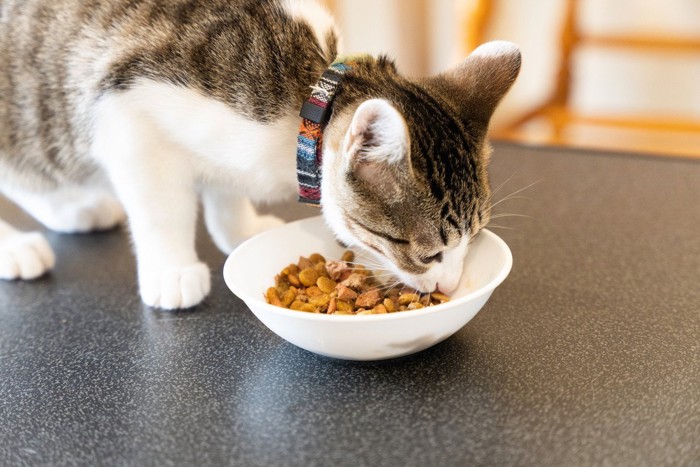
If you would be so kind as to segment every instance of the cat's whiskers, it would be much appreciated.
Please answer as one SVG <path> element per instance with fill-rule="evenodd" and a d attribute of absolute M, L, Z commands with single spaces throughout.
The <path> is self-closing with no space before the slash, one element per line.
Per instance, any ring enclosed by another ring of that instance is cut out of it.
<path fill-rule="evenodd" d="M 511 230 L 518 230 L 516 228 L 495 224 L 494 225 L 491 221 L 495 219 L 513 218 L 515 217 L 533 219 L 533 217 L 525 214 L 509 213 L 504 213 L 492 214 L 494 208 L 500 204 L 506 201 L 518 199 L 531 199 L 526 197 L 517 195 L 525 190 L 530 188 L 542 181 L 541 179 L 515 191 L 492 204 L 483 212 L 488 215 L 488 221 L 485 227 L 489 228 Z M 504 181 L 492 194 L 492 195 L 505 184 Z M 511 176 L 507 181 L 510 180 Z"/>
<path fill-rule="evenodd" d="M 372 274 L 372 277 L 375 279 L 379 279 L 383 277 L 396 277 L 396 274 L 389 272 L 385 274 Z"/>
<path fill-rule="evenodd" d="M 385 264 L 376 258 L 372 256 L 367 256 L 363 255 L 360 259 L 360 261 L 356 261 L 355 264 L 362 264 L 371 266 L 378 269 L 385 269 Z"/>
<path fill-rule="evenodd" d="M 373 273 L 377 272 L 385 274 L 389 274 L 394 272 L 390 269 L 369 268 L 365 268 L 359 267 L 361 268 L 347 268 L 347 270 L 354 272 L 365 272 L 369 271 Z"/>
<path fill-rule="evenodd" d="M 375 271 L 390 272 L 390 270 L 388 269 L 378 269 L 362 267 L 356 267 L 354 268 L 350 267 L 344 269 L 352 271 L 354 272 L 357 271 Z"/>
<path fill-rule="evenodd" d="M 345 261 L 340 258 L 334 258 L 330 261 L 339 262 L 344 262 L 350 265 L 374 265 L 380 267 L 384 265 L 381 262 L 372 256 L 369 256 L 361 252 L 355 254 L 355 259 L 352 261 Z"/>
<path fill-rule="evenodd" d="M 487 228 L 497 228 L 509 230 L 517 230 L 516 228 L 498 225 L 492 224 L 488 223 L 490 224 L 487 224 Z"/>
<path fill-rule="evenodd" d="M 490 219 L 495 219 L 507 217 L 521 217 L 526 218 L 533 219 L 533 217 L 528 215 L 512 213 L 501 213 L 494 215 L 490 216 Z"/>
<path fill-rule="evenodd" d="M 527 189 L 528 189 L 541 182 L 542 180 L 540 179 L 522 188 L 517 190 L 501 199 L 496 202 L 491 204 L 485 211 L 489 213 L 498 205 L 508 200 L 519 199 L 528 199 L 524 197 L 516 197 L 516 195 L 522 192 Z"/>
<path fill-rule="evenodd" d="M 381 271 L 390 271 L 390 269 L 381 266 L 384 265 L 378 262 L 374 263 L 370 261 L 344 261 L 341 259 L 333 259 L 329 261 L 331 261 L 340 263 L 344 262 L 348 265 L 347 269 L 354 271 L 364 270 Z"/>
<path fill-rule="evenodd" d="M 517 173 L 514 173 L 509 177 L 491 192 L 489 197 L 488 200 L 490 202 L 495 194 L 497 194 L 499 190 L 505 186 L 516 174 Z"/>
<path fill-rule="evenodd" d="M 376 288 L 383 293 L 388 291 L 394 288 L 401 283 L 399 282 L 390 282 Z"/>
<path fill-rule="evenodd" d="M 490 214 L 495 206 L 501 203 L 506 201 L 521 200 L 531 200 L 531 198 L 524 196 L 510 196 L 512 197 L 505 198 L 500 200 L 496 203 L 492 205 L 483 212 L 490 215 Z"/>

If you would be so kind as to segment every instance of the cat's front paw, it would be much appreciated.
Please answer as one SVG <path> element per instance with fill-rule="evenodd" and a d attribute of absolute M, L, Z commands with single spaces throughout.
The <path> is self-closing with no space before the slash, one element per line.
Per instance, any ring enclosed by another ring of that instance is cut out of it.
<path fill-rule="evenodd" d="M 55 256 L 46 239 L 39 232 L 19 232 L 0 239 L 0 279 L 9 280 L 23 279 L 28 280 L 38 278 L 54 267 L 55 263 Z"/>
<path fill-rule="evenodd" d="M 199 304 L 210 291 L 210 272 L 206 265 L 200 262 L 186 266 L 140 273 L 140 292 L 143 300 L 148 306 L 165 309 L 177 309 L 188 308 Z"/>

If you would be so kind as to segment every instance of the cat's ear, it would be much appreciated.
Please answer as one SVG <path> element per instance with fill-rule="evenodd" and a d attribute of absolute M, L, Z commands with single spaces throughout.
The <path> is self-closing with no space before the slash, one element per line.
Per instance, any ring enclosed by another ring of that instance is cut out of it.
<path fill-rule="evenodd" d="M 407 125 L 404 118 L 394 106 L 384 99 L 371 99 L 362 103 L 356 110 L 344 139 L 343 152 L 347 169 L 353 174 L 355 178 L 374 191 L 380 191 L 390 195 L 398 189 L 398 184 L 402 178 L 408 176 L 410 170 L 409 151 L 410 142 Z"/>
<path fill-rule="evenodd" d="M 432 79 L 433 83 L 449 93 L 450 97 L 457 105 L 463 120 L 482 122 L 486 127 L 497 105 L 512 85 L 518 76 L 521 64 L 521 56 L 519 48 L 513 43 L 505 41 L 492 41 L 478 47 L 457 67 L 439 75 Z"/>

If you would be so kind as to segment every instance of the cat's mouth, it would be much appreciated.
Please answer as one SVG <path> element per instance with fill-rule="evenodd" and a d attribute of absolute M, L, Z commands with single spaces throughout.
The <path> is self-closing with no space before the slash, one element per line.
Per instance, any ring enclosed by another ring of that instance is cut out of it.
<path fill-rule="evenodd" d="M 448 293 L 440 289 L 438 282 L 433 275 L 430 270 L 424 274 L 418 275 L 403 270 L 398 267 L 386 257 L 377 253 L 377 252 L 367 248 L 363 245 L 363 249 L 377 261 L 375 273 L 380 277 L 384 277 L 382 281 L 385 286 L 398 285 L 404 285 L 414 289 L 422 293 L 430 293 L 438 290 L 443 293 Z"/>
<path fill-rule="evenodd" d="M 437 291 L 447 295 L 453 293 L 458 287 L 460 281 L 465 247 L 462 251 L 461 260 L 452 255 L 448 255 L 446 262 L 432 267 L 422 274 L 418 274 L 404 270 L 377 249 L 369 247 L 363 242 L 356 240 L 353 244 L 360 247 L 366 255 L 373 259 L 365 261 L 373 266 L 377 275 L 386 286 L 401 284 L 414 289 L 422 293 L 429 293 Z"/>
<path fill-rule="evenodd" d="M 459 280 L 445 280 L 441 282 L 430 278 L 405 278 L 402 282 L 409 286 L 414 288 L 422 293 L 431 293 L 436 291 L 448 295 L 452 294 L 458 287 Z"/>
<path fill-rule="evenodd" d="M 408 277 L 404 277 L 402 281 L 407 285 L 414 288 L 420 292 L 425 293 L 429 293 L 437 290 L 437 285 L 438 285 L 436 281 L 425 278 Z"/>
<path fill-rule="evenodd" d="M 424 274 L 413 274 L 399 270 L 399 277 L 406 284 L 422 292 L 427 293 L 437 291 L 449 295 L 453 293 L 458 289 L 462 279 L 464 267 L 464 262 L 468 249 L 468 238 L 464 237 L 461 242 L 457 246 L 445 251 L 442 261 L 435 263 Z"/>

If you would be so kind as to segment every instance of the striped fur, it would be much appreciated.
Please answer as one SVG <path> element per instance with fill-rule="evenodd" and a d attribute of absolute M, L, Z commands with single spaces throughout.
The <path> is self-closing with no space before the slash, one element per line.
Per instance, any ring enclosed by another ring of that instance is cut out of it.
<path fill-rule="evenodd" d="M 0 0 L 0 179 L 5 183 L 18 183 L 40 189 L 83 180 L 97 169 L 88 154 L 91 138 L 91 120 L 95 101 L 108 92 L 129 90 L 137 79 L 147 78 L 190 88 L 225 103 L 238 113 L 256 121 L 271 122 L 298 108 L 308 93 L 308 88 L 336 55 L 336 40 L 331 29 L 322 48 L 310 26 L 303 21 L 291 21 L 281 0 Z"/>
<path fill-rule="evenodd" d="M 324 186 L 322 203 L 333 223 L 343 223 L 346 243 L 354 242 L 376 252 L 379 258 L 388 258 L 387 267 L 396 270 L 403 280 L 419 288 L 430 290 L 439 285 L 446 291 L 456 286 L 461 268 L 455 259 L 449 267 L 437 260 L 450 256 L 462 258 L 466 251 L 465 239 L 470 239 L 488 222 L 490 211 L 490 192 L 487 169 L 491 149 L 486 138 L 489 120 L 495 107 L 516 78 L 520 64 L 520 53 L 511 43 L 503 47 L 509 52 L 501 56 L 475 53 L 455 70 L 433 78 L 416 81 L 400 76 L 391 60 L 383 57 L 365 59 L 355 64 L 346 74 L 334 100 L 334 115 L 346 125 L 361 103 L 373 99 L 380 99 L 396 110 L 405 121 L 408 137 L 405 154 L 390 156 L 406 163 L 359 163 L 359 168 L 369 165 L 372 176 L 389 180 L 378 188 L 354 166 L 338 163 L 327 171 L 329 179 L 339 170 L 345 176 L 344 184 L 336 180 Z M 348 136 L 329 127 L 324 164 L 328 164 L 329 153 L 337 153 L 336 159 L 353 158 L 344 152 L 342 140 Z M 376 155 L 386 143 L 382 143 L 378 151 L 376 138 L 369 134 L 365 146 L 356 157 L 360 161 L 370 153 Z"/>
<path fill-rule="evenodd" d="M 0 0 L 0 189 L 50 228 L 70 232 L 107 228 L 119 222 L 124 214 L 117 202 L 101 193 L 90 197 L 75 189 L 106 174 L 128 215 L 138 260 L 141 293 L 145 303 L 170 309 L 198 304 L 209 291 L 208 269 L 198 260 L 194 245 L 197 197 L 202 197 L 207 227 L 218 245 L 227 252 L 236 243 L 242 220 L 231 213 L 242 195 L 258 201 L 273 201 L 294 193 L 294 147 L 299 109 L 315 83 L 337 55 L 337 37 L 330 17 L 311 0 Z M 511 44 L 499 43 L 481 47 L 458 68 L 429 79 L 413 80 L 401 76 L 386 57 L 358 59 L 337 90 L 332 115 L 323 136 L 322 198 L 323 214 L 340 239 L 372 250 L 406 282 L 420 289 L 449 289 L 457 283 L 468 241 L 489 221 L 489 185 L 486 171 L 490 149 L 485 138 L 492 111 L 517 76 L 521 56 Z M 54 265 L 50 250 L 36 235 L 28 238 L 0 220 L 0 278 L 35 277 Z M 28 256 L 26 248 L 41 255 L 26 272 L 11 258 Z M 73 217 L 56 218 L 64 203 L 71 204 Z M 24 245 L 19 257 L 13 245 Z"/>

